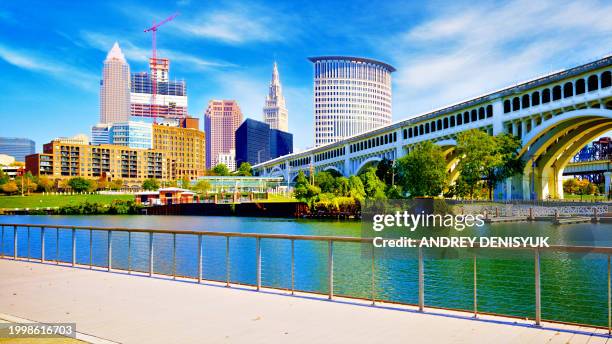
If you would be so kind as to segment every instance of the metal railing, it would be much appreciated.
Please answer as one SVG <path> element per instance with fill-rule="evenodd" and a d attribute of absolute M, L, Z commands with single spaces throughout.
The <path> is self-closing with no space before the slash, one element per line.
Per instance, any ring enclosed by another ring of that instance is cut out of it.
<path fill-rule="evenodd" d="M 416 304 L 377 298 L 376 257 L 375 250 L 371 238 L 269 234 L 221 232 L 211 232 L 144 229 L 54 225 L 22 224 L 0 224 L 1 229 L 0 248 L 0 258 L 6 259 L 48 262 L 76 267 L 103 268 L 107 270 L 144 273 L 149 276 L 158 275 L 193 279 L 200 283 L 205 280 L 225 283 L 228 288 L 233 284 L 253 286 L 259 291 L 262 287 L 287 290 L 288 289 L 262 285 L 262 239 L 278 239 L 290 241 L 291 272 L 290 291 L 292 295 L 297 291 L 312 293 L 312 291 L 295 289 L 296 265 L 295 267 L 295 241 L 311 241 L 327 243 L 327 298 L 331 300 L 334 296 L 334 243 L 352 243 L 369 246 L 371 254 L 371 282 L 369 298 L 341 295 L 349 298 L 370 300 L 373 306 L 378 302 L 404 304 L 418 307 L 419 311 L 424 312 L 426 307 L 434 309 L 445 309 L 471 312 L 474 318 L 481 314 L 517 317 L 511 314 L 484 312 L 479 311 L 478 298 L 478 272 L 477 255 L 474 251 L 471 261 L 473 272 L 473 307 L 471 311 L 463 309 L 425 305 L 425 257 L 422 247 L 417 248 L 418 300 Z M 607 327 L 577 322 L 568 322 L 546 319 L 546 321 L 608 329 L 608 334 L 612 334 L 612 300 L 611 263 L 612 247 L 564 246 L 552 246 L 545 248 L 518 248 L 517 250 L 533 250 L 534 275 L 535 315 L 533 322 L 538 327 L 542 321 L 541 272 L 541 252 L 546 251 L 569 253 L 588 253 L 601 254 L 607 257 Z M 232 282 L 230 274 L 230 238 L 255 238 L 255 262 L 256 284 Z M 204 252 L 203 241 L 205 237 L 225 237 L 225 281 L 203 278 L 203 258 Z M 197 237 L 197 252 L 198 260 L 196 276 L 188 276 L 177 274 L 177 236 L 189 235 Z M 155 252 L 154 234 L 172 235 L 172 274 L 162 273 L 154 271 Z M 133 268 L 131 250 L 134 233 L 148 233 L 148 269 L 144 271 Z M 118 268 L 113 266 L 113 233 L 127 233 L 127 268 Z M 94 232 L 106 232 L 107 240 L 106 254 L 107 260 L 105 265 L 95 264 L 93 254 Z M 89 232 L 89 262 L 84 264 L 77 262 L 77 230 Z M 60 259 L 60 229 L 71 231 L 71 257 L 69 261 Z M 30 245 L 32 228 L 40 228 L 40 258 L 33 258 Z M 27 256 L 19 255 L 18 228 L 27 228 Z M 45 251 L 46 241 L 46 234 L 55 231 L 55 257 L 48 259 Z M 12 231 L 13 242 L 8 248 L 5 244 L 5 236 Z M 486 250 L 476 246 L 475 250 Z M 12 255 L 6 254 L 12 248 Z"/>

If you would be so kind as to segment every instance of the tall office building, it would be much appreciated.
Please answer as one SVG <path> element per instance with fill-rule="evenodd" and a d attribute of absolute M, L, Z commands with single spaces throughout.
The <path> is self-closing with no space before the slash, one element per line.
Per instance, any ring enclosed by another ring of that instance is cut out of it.
<path fill-rule="evenodd" d="M 169 80 L 169 67 L 170 61 L 165 58 L 151 58 L 149 64 L 150 72 L 140 72 L 131 74 L 131 88 L 130 99 L 131 115 L 137 117 L 179 118 L 187 117 L 188 113 L 188 101 L 185 81 Z M 156 87 L 155 103 L 153 106 L 153 90 L 154 82 Z"/>
<path fill-rule="evenodd" d="M 340 56 L 323 56 L 308 58 L 314 65 L 314 104 L 315 126 L 315 146 L 319 146 L 332 143 L 391 123 L 392 117 L 392 101 L 391 74 L 396 69 L 386 63 L 364 58 Z"/>
<path fill-rule="evenodd" d="M 25 138 L 4 137 L 0 137 L 0 154 L 5 154 L 13 157 L 17 161 L 21 162 L 25 162 L 25 156 L 35 153 L 35 142 L 29 139 Z"/>
<path fill-rule="evenodd" d="M 175 179 L 186 178 L 192 180 L 198 177 L 205 175 L 206 150 L 205 133 L 199 130 L 199 121 L 194 118 L 187 118 L 180 121 L 179 126 L 175 126 L 174 123 L 168 124 L 153 124 L 153 149 L 164 153 L 168 170 L 168 175 Z"/>
<path fill-rule="evenodd" d="M 264 121 L 265 123 L 269 124 L 270 128 L 281 130 L 287 132 L 288 130 L 288 112 L 285 105 L 285 100 L 283 94 L 276 62 L 274 62 L 272 76 L 269 88 L 269 92 L 266 98 L 265 105 L 263 109 Z"/>
<path fill-rule="evenodd" d="M 235 100 L 211 100 L 208 104 L 204 117 L 205 121 L 205 129 L 207 141 L 206 148 L 206 168 L 211 169 L 219 163 L 219 155 L 223 154 L 224 159 L 227 159 L 228 155 L 235 150 L 235 131 L 241 123 L 243 119 L 242 113 L 238 104 Z"/>
<path fill-rule="evenodd" d="M 100 84 L 100 123 L 124 122 L 129 120 L 130 112 L 130 73 L 129 66 L 117 42 L 115 42 L 112 48 L 109 52 L 104 62 L 102 77 Z"/>
<path fill-rule="evenodd" d="M 112 144 L 125 146 L 135 148 L 149 149 L 153 148 L 152 143 L 152 123 L 129 121 L 127 122 L 123 122 L 113 123 L 109 131 L 109 143 Z"/>
<path fill-rule="evenodd" d="M 289 154 L 293 152 L 293 135 L 278 129 L 271 129 L 267 123 L 262 122 L 251 119 L 246 119 L 236 131 L 236 165 L 239 167 L 241 163 L 247 162 L 253 165 L 284 155 Z"/>

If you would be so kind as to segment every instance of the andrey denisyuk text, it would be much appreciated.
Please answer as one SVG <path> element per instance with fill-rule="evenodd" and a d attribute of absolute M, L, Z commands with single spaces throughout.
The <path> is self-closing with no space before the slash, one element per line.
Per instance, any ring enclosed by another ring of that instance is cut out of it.
<path fill-rule="evenodd" d="M 419 239 L 404 237 L 390 239 L 379 237 L 373 238 L 373 245 L 378 248 L 416 248 L 420 247 L 435 248 L 468 248 L 475 247 L 506 248 L 531 247 L 533 248 L 549 247 L 548 241 L 550 237 L 470 237 L 462 236 L 460 237 L 424 237 Z"/>

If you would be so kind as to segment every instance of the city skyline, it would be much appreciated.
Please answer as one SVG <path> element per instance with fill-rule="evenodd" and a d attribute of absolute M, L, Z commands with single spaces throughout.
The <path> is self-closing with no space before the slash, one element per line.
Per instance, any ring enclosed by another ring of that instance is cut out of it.
<path fill-rule="evenodd" d="M 189 86 L 191 115 L 201 118 L 209 99 L 236 99 L 248 118 L 261 119 L 261 102 L 268 90 L 270 62 L 277 60 L 283 73 L 283 86 L 291 119 L 288 130 L 294 133 L 297 150 L 314 145 L 312 131 L 314 119 L 312 104 L 312 66 L 305 58 L 321 54 L 342 54 L 369 57 L 392 64 L 398 69 L 393 82 L 393 120 L 397 121 L 516 81 L 523 80 L 609 53 L 612 25 L 606 19 L 612 11 L 612 6 L 602 2 L 564 3 L 543 2 L 536 4 L 526 2 L 500 3 L 468 8 L 466 3 L 451 5 L 438 2 L 428 5 L 395 3 L 373 4 L 358 2 L 354 8 L 340 2 L 334 5 L 342 19 L 326 12 L 319 13 L 322 3 L 282 3 L 271 9 L 260 3 L 225 2 L 212 6 L 198 6 L 184 2 L 157 6 L 126 2 L 111 5 L 96 3 L 97 11 L 89 11 L 93 4 L 49 7 L 40 2 L 41 14 L 29 12 L 15 4 L 6 4 L 0 11 L 0 31 L 7 32 L 0 41 L 0 68 L 7 79 L 0 99 L 4 105 L 0 114 L 6 122 L 0 135 L 32 138 L 40 145 L 55 136 L 72 136 L 79 133 L 87 133 L 98 117 L 98 83 L 101 73 L 101 62 L 115 40 L 119 41 L 133 70 L 147 70 L 150 53 L 150 36 L 141 32 L 154 20 L 159 20 L 176 11 L 181 13 L 174 21 L 161 29 L 158 38 L 159 56 L 171 58 L 177 76 L 184 76 Z M 381 15 L 392 8 L 395 16 L 380 26 Z M 64 19 L 78 17 L 73 23 Z"/>

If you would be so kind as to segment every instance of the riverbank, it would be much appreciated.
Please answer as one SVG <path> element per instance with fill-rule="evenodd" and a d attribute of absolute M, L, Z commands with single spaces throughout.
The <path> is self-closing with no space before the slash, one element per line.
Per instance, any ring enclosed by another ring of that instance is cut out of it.
<path fill-rule="evenodd" d="M 117 194 L 113 195 L 97 194 L 84 194 L 62 195 L 55 195 L 31 194 L 33 195 L 19 196 L 0 196 L 0 209 L 29 209 L 40 208 L 44 209 L 49 208 L 56 208 L 69 205 L 73 206 L 81 204 L 86 202 L 91 203 L 110 204 L 115 200 L 120 200 L 125 201 L 134 199 L 134 195 Z"/>

